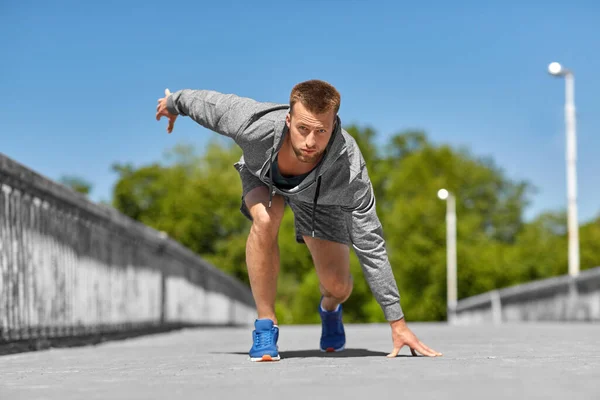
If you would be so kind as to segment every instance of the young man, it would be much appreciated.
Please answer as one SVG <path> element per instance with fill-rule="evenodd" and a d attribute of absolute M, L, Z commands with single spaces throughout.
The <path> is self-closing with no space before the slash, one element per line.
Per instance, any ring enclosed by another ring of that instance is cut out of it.
<path fill-rule="evenodd" d="M 171 133 L 178 115 L 188 116 L 202 126 L 234 140 L 243 149 L 243 156 L 235 165 L 242 182 L 241 212 L 252 221 L 246 248 L 246 259 L 250 283 L 257 310 L 250 359 L 254 361 L 274 361 L 280 359 L 277 343 L 279 333 L 275 311 L 275 305 L 279 264 L 278 232 L 286 203 L 292 209 L 295 219 L 296 241 L 306 244 L 311 253 L 320 283 L 321 301 L 318 308 L 322 321 L 321 351 L 342 351 L 345 345 L 345 333 L 342 321 L 342 304 L 349 298 L 353 286 L 349 259 L 351 245 L 357 255 L 369 285 L 392 328 L 393 350 L 387 357 L 395 357 L 403 346 L 408 345 L 413 355 L 417 351 L 426 356 L 442 355 L 421 343 L 406 325 L 397 286 L 387 257 L 381 224 L 376 213 L 375 198 L 363 157 L 354 139 L 342 128 L 339 116 L 340 95 L 334 87 L 324 81 L 312 80 L 297 84 L 291 92 L 289 104 L 274 104 L 208 90 L 182 90 L 171 94 L 167 88 L 164 98 L 158 100 L 156 119 L 168 117 L 167 133 Z"/>

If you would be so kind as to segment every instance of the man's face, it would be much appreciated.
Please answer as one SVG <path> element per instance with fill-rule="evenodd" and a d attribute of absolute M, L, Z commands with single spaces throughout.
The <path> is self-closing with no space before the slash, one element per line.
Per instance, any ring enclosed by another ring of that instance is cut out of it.
<path fill-rule="evenodd" d="M 333 132 L 335 120 L 334 109 L 322 114 L 314 114 L 310 112 L 298 101 L 286 117 L 286 121 L 289 131 L 290 144 L 298 160 L 307 163 L 314 163 L 318 161 L 325 150 Z"/>

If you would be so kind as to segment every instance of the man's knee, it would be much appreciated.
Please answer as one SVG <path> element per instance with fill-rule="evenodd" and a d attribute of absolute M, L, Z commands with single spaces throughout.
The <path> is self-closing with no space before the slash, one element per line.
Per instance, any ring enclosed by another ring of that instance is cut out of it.
<path fill-rule="evenodd" d="M 268 207 L 269 197 L 268 189 L 263 187 L 252 190 L 245 198 L 246 205 L 252 218 L 252 223 L 251 232 L 262 237 L 271 239 L 276 237 L 283 217 L 284 207 L 284 202 L 283 197 L 276 195 L 272 198 L 272 202 L 271 207 Z"/>
<path fill-rule="evenodd" d="M 353 288 L 353 280 L 352 275 L 347 275 L 349 276 L 339 279 L 337 279 L 325 282 L 321 282 L 321 286 L 325 293 L 324 294 L 328 296 L 332 297 L 341 301 L 345 301 L 351 295 Z"/>
<path fill-rule="evenodd" d="M 265 208 L 258 208 L 252 215 L 253 219 L 251 228 L 251 232 L 261 237 L 275 238 L 279 230 L 281 219 L 277 214 L 271 213 Z"/>

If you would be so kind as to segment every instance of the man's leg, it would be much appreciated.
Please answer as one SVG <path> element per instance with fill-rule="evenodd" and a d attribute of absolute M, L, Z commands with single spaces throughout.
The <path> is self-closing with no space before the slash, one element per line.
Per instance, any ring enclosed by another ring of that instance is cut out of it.
<path fill-rule="evenodd" d="M 268 188 L 261 186 L 253 189 L 245 196 L 244 200 L 247 208 L 252 218 L 252 224 L 246 246 L 246 260 L 251 288 L 257 308 L 258 319 L 271 319 L 276 325 L 275 305 L 277 286 L 277 282 L 280 264 L 279 255 L 278 234 L 284 211 L 284 198 L 278 194 L 273 197 L 271 208 L 268 208 L 269 194 Z"/>
<path fill-rule="evenodd" d="M 319 312 L 322 323 L 322 330 L 319 347 L 321 351 L 341 351 L 345 348 L 346 340 L 342 319 L 342 309 L 341 304 L 346 301 L 352 292 L 353 282 L 350 272 L 349 249 L 348 245 L 326 240 L 302 236 L 311 253 L 317 274 L 319 278 L 322 300 L 319 306 Z"/>
<path fill-rule="evenodd" d="M 350 271 L 350 251 L 347 245 L 339 243 L 307 236 L 302 236 L 311 254 L 320 283 L 320 289 L 323 296 L 322 306 L 325 311 L 334 311 L 338 305 L 346 301 L 349 297 L 353 288 L 353 280 Z"/>

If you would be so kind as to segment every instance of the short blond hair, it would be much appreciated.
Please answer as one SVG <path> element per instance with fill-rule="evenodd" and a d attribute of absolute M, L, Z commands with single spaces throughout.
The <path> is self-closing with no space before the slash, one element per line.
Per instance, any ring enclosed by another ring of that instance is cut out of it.
<path fill-rule="evenodd" d="M 339 110 L 341 102 L 341 97 L 338 91 L 330 84 L 321 80 L 309 80 L 304 82 L 299 83 L 293 87 L 290 97 L 290 109 L 292 110 L 295 103 L 300 102 L 309 112 L 317 114 L 323 114 L 333 109 L 336 115 Z"/>

